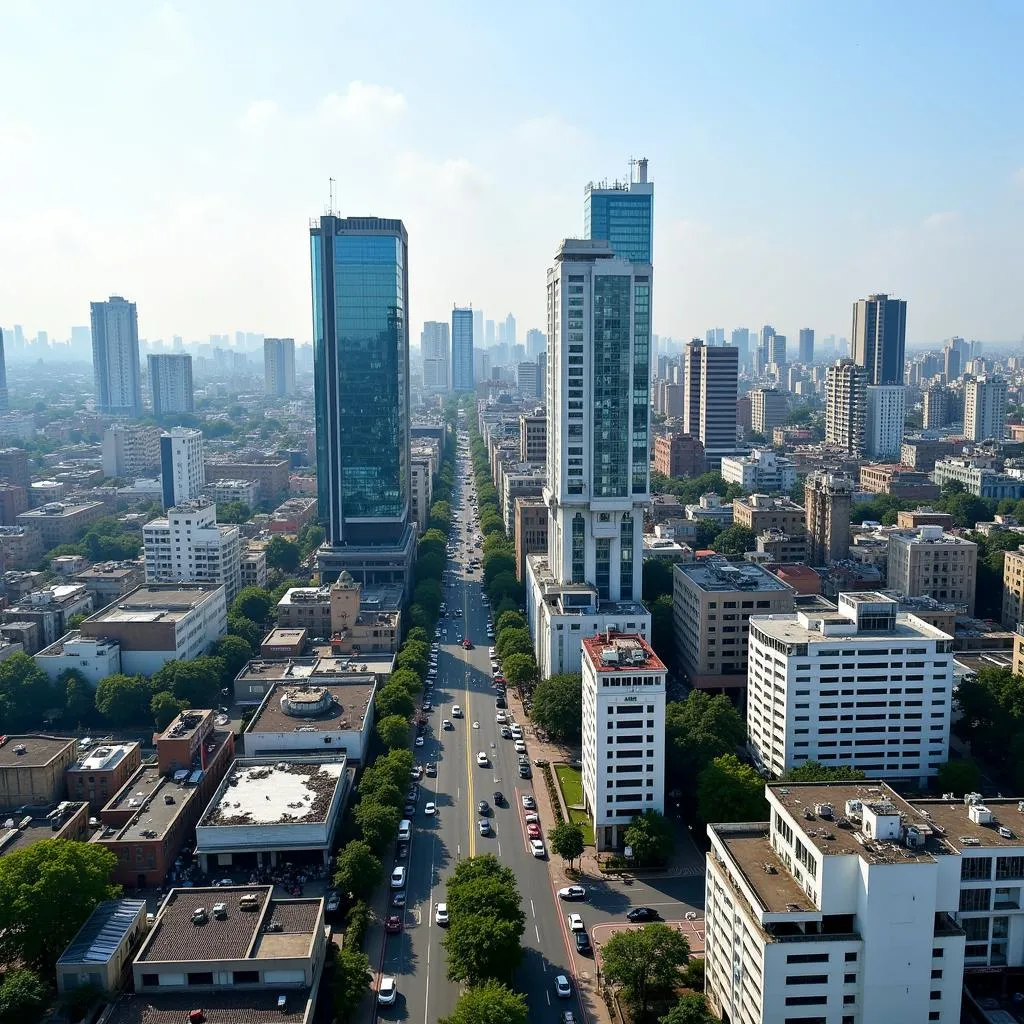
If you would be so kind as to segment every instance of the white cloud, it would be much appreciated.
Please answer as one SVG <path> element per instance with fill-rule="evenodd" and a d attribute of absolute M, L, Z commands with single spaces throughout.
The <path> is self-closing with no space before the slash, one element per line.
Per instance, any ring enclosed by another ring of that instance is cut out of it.
<path fill-rule="evenodd" d="M 326 121 L 373 121 L 380 118 L 393 118 L 401 115 L 406 109 L 406 99 L 404 95 L 390 87 L 364 83 L 358 80 L 350 82 L 342 93 L 331 93 L 324 97 L 320 105 L 320 114 Z"/>
<path fill-rule="evenodd" d="M 939 211 L 931 214 L 925 217 L 922 222 L 922 227 L 926 229 L 933 230 L 941 229 L 955 223 L 958 219 L 958 214 L 954 211 Z"/>
<path fill-rule="evenodd" d="M 277 102 L 272 100 L 257 100 L 250 104 L 240 122 L 240 130 L 245 134 L 252 136 L 259 136 L 263 134 L 277 115 L 279 111 L 279 106 Z"/>
<path fill-rule="evenodd" d="M 523 121 L 516 126 L 515 134 L 520 145 L 531 147 L 544 147 L 547 153 L 551 145 L 576 148 L 587 141 L 584 133 L 557 115 L 544 115 Z"/>
<path fill-rule="evenodd" d="M 486 191 L 488 179 L 482 170 L 464 158 L 451 158 L 441 161 L 433 161 L 418 152 L 405 152 L 398 157 L 394 175 L 396 184 L 400 186 L 415 185 L 418 191 L 448 199 L 478 199 Z"/>
<path fill-rule="evenodd" d="M 1011 176 L 1012 183 L 1019 189 L 1024 190 L 1024 166 L 1015 170 Z"/>

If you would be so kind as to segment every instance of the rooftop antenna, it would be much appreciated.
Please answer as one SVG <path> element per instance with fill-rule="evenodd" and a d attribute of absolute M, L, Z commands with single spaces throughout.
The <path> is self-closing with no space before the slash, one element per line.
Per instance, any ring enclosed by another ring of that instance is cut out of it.
<path fill-rule="evenodd" d="M 335 203 L 334 205 L 335 180 L 333 177 L 329 177 L 329 207 L 328 211 L 330 215 L 334 216 Z"/>
<path fill-rule="evenodd" d="M 629 160 L 629 181 L 631 184 L 634 180 L 634 175 L 635 167 L 637 162 L 636 159 L 631 156 Z"/>

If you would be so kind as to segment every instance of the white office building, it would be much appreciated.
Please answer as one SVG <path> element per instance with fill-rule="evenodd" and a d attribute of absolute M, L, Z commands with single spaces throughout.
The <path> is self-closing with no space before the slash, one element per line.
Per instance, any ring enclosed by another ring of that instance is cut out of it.
<path fill-rule="evenodd" d="M 160 440 L 161 433 L 159 428 L 127 422 L 120 422 L 112 425 L 104 431 L 102 451 L 102 467 L 105 476 L 132 479 L 156 472 L 161 463 Z"/>
<path fill-rule="evenodd" d="M 947 761 L 953 688 L 953 637 L 911 614 L 899 613 L 897 600 L 875 592 L 840 593 L 837 611 L 807 610 L 789 614 L 751 617 L 749 624 L 747 689 L 748 744 L 759 766 L 776 777 L 807 760 L 861 769 L 867 776 L 911 780 L 922 785 Z"/>
<path fill-rule="evenodd" d="M 826 369 L 825 440 L 827 444 L 838 446 L 851 456 L 862 457 L 864 453 L 867 410 L 867 370 L 848 359 L 842 359 Z"/>
<path fill-rule="evenodd" d="M 264 354 L 265 394 L 274 397 L 288 397 L 294 395 L 296 391 L 295 358 L 295 346 L 293 338 L 264 338 Z"/>
<path fill-rule="evenodd" d="M 959 1024 L 966 937 L 953 918 L 960 906 L 962 861 L 955 836 L 968 833 L 972 824 L 964 812 L 964 826 L 950 835 L 882 782 L 768 785 L 769 822 L 708 825 L 711 848 L 707 856 L 705 928 L 705 994 L 716 1013 L 736 1024 L 928 1024 Z"/>
<path fill-rule="evenodd" d="M 765 493 L 777 491 L 788 492 L 796 482 L 797 472 L 794 460 L 776 453 L 770 449 L 754 449 L 747 455 L 724 456 L 721 460 L 720 472 L 726 483 L 737 483 L 749 492 L 755 491 Z"/>
<path fill-rule="evenodd" d="M 224 585 L 227 604 L 231 603 L 241 587 L 241 537 L 237 525 L 217 525 L 215 505 L 205 498 L 180 504 L 169 509 L 165 518 L 156 519 L 144 525 L 143 534 L 147 582 L 171 583 L 175 582 L 218 583 Z"/>
<path fill-rule="evenodd" d="M 449 325 L 444 322 L 429 321 L 424 323 L 421 335 L 421 353 L 423 361 L 423 373 L 424 387 L 434 392 L 445 392 L 449 390 L 451 376 L 450 361 L 450 342 Z"/>
<path fill-rule="evenodd" d="M 866 410 L 865 435 L 867 454 L 870 458 L 899 460 L 904 431 L 906 393 L 903 385 L 866 386 Z"/>
<path fill-rule="evenodd" d="M 528 556 L 526 572 L 527 614 L 542 675 L 581 670 L 581 638 L 607 629 L 650 636 L 650 615 L 640 602 L 641 591 L 643 507 L 649 502 L 649 403 L 646 399 L 649 368 L 648 346 L 652 266 L 616 257 L 608 241 L 566 239 L 558 249 L 555 266 L 548 271 L 548 351 L 546 388 L 547 446 L 546 479 L 542 492 L 549 514 L 548 552 Z M 646 398 L 635 405 L 635 386 Z"/>
<path fill-rule="evenodd" d="M 164 506 L 168 508 L 199 497 L 205 483 L 205 470 L 203 456 L 203 438 L 200 430 L 181 427 L 176 427 L 160 437 L 161 472 Z"/>
<path fill-rule="evenodd" d="M 664 813 L 664 787 L 666 668 L 643 636 L 608 633 L 582 639 L 582 774 L 585 803 L 594 825 L 597 850 L 621 848 L 622 834 L 634 816 L 647 810 Z"/>
<path fill-rule="evenodd" d="M 992 439 L 1000 440 L 1006 435 L 1007 403 L 1007 382 L 999 377 L 980 376 L 976 378 L 966 378 L 964 390 L 964 431 L 966 439 L 977 442 Z"/>

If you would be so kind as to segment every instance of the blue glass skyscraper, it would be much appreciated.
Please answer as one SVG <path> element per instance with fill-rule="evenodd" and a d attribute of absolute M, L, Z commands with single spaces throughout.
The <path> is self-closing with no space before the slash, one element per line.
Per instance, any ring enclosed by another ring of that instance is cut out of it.
<path fill-rule="evenodd" d="M 589 183 L 585 190 L 584 232 L 586 239 L 610 241 L 615 255 L 635 263 L 649 264 L 653 263 L 653 183 L 647 181 L 647 159 L 642 159 L 635 162 L 637 180 L 626 183 Z"/>
<path fill-rule="evenodd" d="M 408 583 L 414 540 L 410 519 L 410 432 L 407 234 L 402 220 L 325 216 L 310 229 L 311 258 L 316 440 L 318 480 L 318 514 L 327 536 L 318 557 L 322 579 L 329 582 L 345 570 L 364 583 Z"/>
<path fill-rule="evenodd" d="M 474 387 L 474 369 L 473 365 L 474 347 L 474 311 L 470 308 L 454 307 L 452 313 L 451 331 L 452 351 L 452 390 L 456 392 L 472 391 Z"/>

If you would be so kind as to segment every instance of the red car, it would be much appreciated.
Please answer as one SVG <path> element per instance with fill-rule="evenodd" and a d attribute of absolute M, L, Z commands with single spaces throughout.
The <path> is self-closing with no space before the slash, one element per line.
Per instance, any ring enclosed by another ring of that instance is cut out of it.
<path fill-rule="evenodd" d="M 539 839 L 541 836 L 541 829 L 539 825 L 535 823 L 529 823 L 527 826 L 527 834 L 532 839 Z"/>
<path fill-rule="evenodd" d="M 393 934 L 401 932 L 402 928 L 402 920 L 400 916 L 396 915 L 390 915 L 385 919 L 384 928 L 386 933 Z"/>
<path fill-rule="evenodd" d="M 473 643 L 467 638 L 462 641 L 462 645 L 464 649 L 469 650 L 473 648 Z"/>

